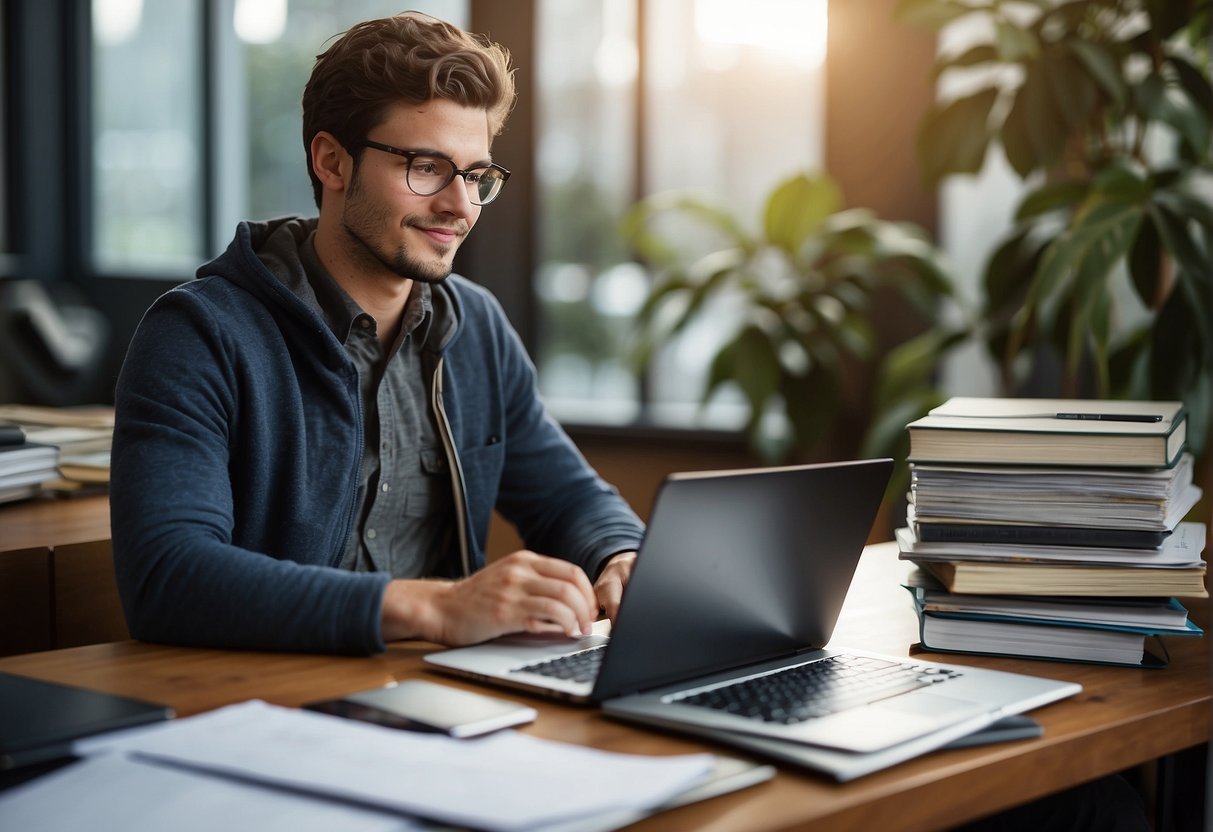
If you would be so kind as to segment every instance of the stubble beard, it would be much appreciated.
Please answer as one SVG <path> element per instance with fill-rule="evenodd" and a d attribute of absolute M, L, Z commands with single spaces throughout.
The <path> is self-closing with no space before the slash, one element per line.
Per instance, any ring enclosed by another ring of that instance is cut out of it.
<path fill-rule="evenodd" d="M 351 244 L 351 253 L 355 260 L 372 270 L 383 268 L 406 280 L 435 284 L 444 281 L 452 272 L 451 266 L 436 256 L 430 260 L 424 260 L 411 254 L 403 240 L 393 252 L 377 246 L 370 240 L 376 229 L 388 227 L 391 222 L 391 213 L 387 210 L 374 210 L 357 198 L 360 194 L 355 186 L 349 193 L 342 219 L 342 226 Z M 448 226 L 445 222 L 408 215 L 400 224 L 401 228 L 414 227 L 420 229 L 427 223 L 434 226 Z M 456 249 L 466 229 L 450 247 Z"/>

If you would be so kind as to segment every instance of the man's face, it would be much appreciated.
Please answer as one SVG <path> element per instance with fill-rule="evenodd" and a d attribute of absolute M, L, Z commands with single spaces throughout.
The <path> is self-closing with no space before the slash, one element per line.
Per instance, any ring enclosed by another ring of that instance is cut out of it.
<path fill-rule="evenodd" d="M 455 252 L 480 215 L 481 208 L 470 201 L 463 177 L 456 176 L 444 189 L 427 196 L 417 195 L 408 184 L 409 159 L 370 147 L 364 150 L 343 202 L 342 224 L 352 256 L 370 271 L 386 270 L 402 278 L 426 282 L 440 282 L 450 274 Z M 368 139 L 404 150 L 416 151 L 451 160 L 458 169 L 468 169 L 491 162 L 486 111 L 443 100 L 433 100 L 421 105 L 400 104 L 392 106 L 385 120 L 370 131 Z"/>

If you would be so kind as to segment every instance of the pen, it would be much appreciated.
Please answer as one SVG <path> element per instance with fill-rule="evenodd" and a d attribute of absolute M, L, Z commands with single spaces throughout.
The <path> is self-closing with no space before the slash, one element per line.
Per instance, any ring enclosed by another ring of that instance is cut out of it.
<path fill-rule="evenodd" d="M 1099 413 L 1079 413 L 1055 413 L 1055 419 L 1112 421 L 1152 423 L 1162 421 L 1161 415 L 1147 414 L 1121 414 Z"/>

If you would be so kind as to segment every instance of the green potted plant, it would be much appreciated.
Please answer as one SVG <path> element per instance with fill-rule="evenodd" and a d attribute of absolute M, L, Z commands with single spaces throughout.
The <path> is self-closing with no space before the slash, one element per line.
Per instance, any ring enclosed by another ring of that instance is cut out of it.
<path fill-rule="evenodd" d="M 942 354 L 969 334 L 983 339 L 1000 369 L 1002 393 L 1183 400 L 1188 411 L 1190 446 L 1198 456 L 1208 447 L 1213 406 L 1213 174 L 1210 156 L 1213 105 L 1208 52 L 1212 0 L 905 0 L 897 8 L 901 21 L 940 29 L 967 17 L 987 34 L 979 42 L 937 58 L 936 75 L 968 75 L 969 91 L 934 108 L 923 120 L 918 138 L 918 156 L 927 182 L 980 171 L 989 152 L 1001 152 L 1028 187 L 1007 233 L 990 256 L 983 277 L 984 298 L 976 326 L 929 332 L 897 348 L 885 363 L 877 395 L 880 424 L 873 426 L 868 449 L 891 447 L 905 423 L 941 399 L 930 383 Z M 1038 370 L 1049 362 L 1061 368 L 1055 389 L 1041 389 Z"/>
<path fill-rule="evenodd" d="M 739 321 L 712 358 L 703 396 L 705 404 L 724 384 L 733 383 L 744 393 L 749 408 L 748 431 L 753 447 L 771 462 L 809 454 L 835 428 L 847 384 L 856 366 L 871 368 L 882 346 L 871 318 L 875 297 L 890 290 L 931 321 L 939 300 L 953 291 L 938 252 L 920 229 L 910 224 L 882 221 L 865 209 L 845 209 L 837 186 L 827 175 L 800 173 L 780 182 L 765 201 L 757 230 L 751 230 L 717 203 L 689 193 L 658 194 L 637 204 L 624 219 L 623 234 L 636 253 L 657 272 L 654 286 L 638 316 L 641 344 L 638 361 L 645 365 L 654 350 L 670 342 L 716 298 L 727 299 Z"/>

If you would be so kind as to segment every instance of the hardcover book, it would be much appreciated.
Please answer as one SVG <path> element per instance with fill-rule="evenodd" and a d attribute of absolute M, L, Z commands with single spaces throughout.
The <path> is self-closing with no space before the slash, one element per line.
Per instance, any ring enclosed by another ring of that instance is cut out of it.
<path fill-rule="evenodd" d="M 1054 465 L 1104 467 L 1170 467 L 1179 459 L 1186 443 L 1186 414 L 1180 401 L 1125 401 L 954 397 L 907 426 L 910 437 L 910 462 L 947 462 L 1020 465 Z"/>
<path fill-rule="evenodd" d="M 1074 565 L 964 561 L 932 561 L 913 559 L 917 564 L 926 569 L 950 591 L 956 593 L 991 594 L 1098 596 L 1118 597 L 1209 597 L 1205 585 L 1206 567 L 1161 568 L 1115 565 Z"/>

